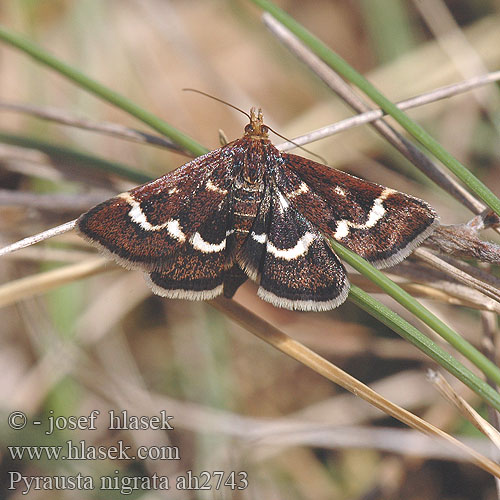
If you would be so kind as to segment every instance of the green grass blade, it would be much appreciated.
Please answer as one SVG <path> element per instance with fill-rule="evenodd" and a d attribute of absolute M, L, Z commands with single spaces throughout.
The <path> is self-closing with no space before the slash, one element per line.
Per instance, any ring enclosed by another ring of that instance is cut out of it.
<path fill-rule="evenodd" d="M 500 394 L 463 365 L 447 352 L 436 344 L 416 328 L 410 324 L 390 309 L 376 300 L 368 294 L 356 286 L 351 286 L 349 298 L 354 303 L 397 333 L 404 338 L 415 345 L 419 349 L 456 377 L 494 407 L 499 410 L 500 400 Z"/>
<path fill-rule="evenodd" d="M 360 74 L 343 59 L 324 44 L 290 16 L 278 7 L 268 0 L 251 0 L 268 12 L 300 39 L 317 55 L 342 76 L 359 88 L 385 111 L 396 120 L 425 147 L 460 179 L 486 204 L 500 216 L 500 201 L 491 190 L 478 179 L 463 165 L 447 151 L 420 126 L 413 121 L 402 111 L 383 95 Z"/>
<path fill-rule="evenodd" d="M 25 52 L 39 62 L 51 68 L 76 83 L 82 88 L 125 111 L 171 139 L 186 150 L 197 156 L 208 152 L 205 148 L 189 137 L 148 111 L 140 107 L 132 101 L 90 78 L 80 71 L 61 61 L 30 41 L 14 33 L 0 25 L 0 39 L 9 44 Z"/>
<path fill-rule="evenodd" d="M 457 333 L 428 310 L 408 293 L 358 255 L 331 239 L 330 241 L 334 250 L 340 257 L 365 276 L 369 278 L 382 289 L 432 329 L 449 343 L 496 383 L 500 385 L 500 372 L 499 368 Z"/>

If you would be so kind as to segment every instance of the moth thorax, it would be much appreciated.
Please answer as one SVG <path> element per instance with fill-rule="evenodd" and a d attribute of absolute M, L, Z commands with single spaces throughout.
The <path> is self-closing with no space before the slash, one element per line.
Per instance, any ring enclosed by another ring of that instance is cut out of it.
<path fill-rule="evenodd" d="M 267 161 L 267 157 L 265 145 L 260 141 L 252 141 L 251 147 L 248 148 L 241 160 L 241 170 L 240 172 L 241 180 L 249 185 L 257 185 L 262 183 L 265 171 L 265 166 Z"/>
<path fill-rule="evenodd" d="M 249 163 L 251 164 L 244 164 L 243 168 L 241 172 L 242 181 L 242 185 L 245 185 L 250 188 L 253 186 L 257 186 L 262 183 L 263 177 L 263 170 L 260 165 Z"/>

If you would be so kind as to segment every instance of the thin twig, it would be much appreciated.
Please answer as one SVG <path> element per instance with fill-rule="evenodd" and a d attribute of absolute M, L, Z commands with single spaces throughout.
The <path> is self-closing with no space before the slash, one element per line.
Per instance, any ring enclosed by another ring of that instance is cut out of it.
<path fill-rule="evenodd" d="M 451 276 L 455 280 L 473 288 L 477 290 L 500 303 L 500 291 L 495 287 L 483 281 L 472 276 L 435 255 L 431 252 L 421 247 L 414 250 L 414 255 L 431 266 Z"/>
<path fill-rule="evenodd" d="M 426 245 L 431 246 L 436 249 L 441 253 L 460 257 L 473 258 L 485 263 L 500 264 L 500 245 L 479 238 L 476 229 L 468 224 L 459 224 L 457 225 L 441 225 L 437 227 L 435 231 L 426 241 Z"/>
<path fill-rule="evenodd" d="M 481 212 L 486 207 L 470 193 L 450 175 L 435 164 L 414 145 L 381 120 L 376 120 L 372 125 L 407 158 L 427 175 L 431 179 L 475 213 Z M 348 84 L 327 65 L 308 49 L 287 29 L 266 12 L 263 16 L 265 24 L 279 39 L 285 45 L 311 69 L 331 88 L 356 110 L 364 112 L 371 109 L 351 88 Z"/>
<path fill-rule="evenodd" d="M 43 246 L 32 246 L 21 250 L 15 253 L 8 254 L 3 257 L 10 259 L 13 261 L 33 261 L 39 264 L 42 262 L 73 263 L 78 263 L 86 259 L 90 256 L 95 256 L 95 253 L 83 250 L 78 250 L 74 247 L 62 248 L 56 248 L 47 245 Z"/>
<path fill-rule="evenodd" d="M 403 263 L 390 270 L 389 277 L 394 281 L 404 290 L 416 298 L 420 297 L 447 304 L 487 311 L 492 311 L 500 315 L 500 305 L 497 301 L 470 287 L 451 280 L 449 276 L 418 264 L 416 261 L 407 264 Z M 349 273 L 351 283 L 358 286 L 368 293 L 380 293 L 380 289 L 367 278 L 361 275 Z"/>
<path fill-rule="evenodd" d="M 500 314 L 500 305 L 497 301 L 486 296 L 481 292 L 466 285 L 460 283 L 454 280 L 452 275 L 420 263 L 412 257 L 399 264 L 393 268 L 387 273 L 391 276 L 397 276 L 410 282 L 405 286 L 408 287 L 423 285 L 435 288 L 437 292 L 440 292 L 452 298 L 456 298 L 467 303 L 462 305 L 488 311 L 495 311 Z M 463 265 L 464 263 L 450 258 L 447 256 L 441 256 L 442 260 L 448 262 L 455 267 L 462 270 L 493 287 L 497 287 L 497 279 L 489 274 L 485 273 L 474 273 L 470 268 Z M 451 302 L 450 303 L 458 304 L 461 302 Z"/>
<path fill-rule="evenodd" d="M 42 119 L 70 126 L 102 133 L 130 141 L 149 144 L 161 147 L 192 157 L 194 156 L 183 149 L 173 142 L 165 138 L 153 135 L 115 123 L 101 121 L 99 122 L 85 118 L 79 117 L 65 110 L 53 107 L 22 104 L 0 101 L 0 110 L 9 111 L 26 114 Z"/>
<path fill-rule="evenodd" d="M 0 249 L 0 257 L 14 251 L 30 246 L 39 242 L 67 232 L 75 228 L 77 219 L 68 222 L 32 236 L 27 237 L 12 244 Z"/>
<path fill-rule="evenodd" d="M 466 262 L 447 255 L 441 255 L 440 258 L 455 267 L 463 271 L 469 275 L 487 284 L 491 287 L 497 290 L 500 290 L 500 278 L 496 276 L 491 272 L 488 272 L 486 268 L 483 269 L 470 264 Z"/>
<path fill-rule="evenodd" d="M 401 110 L 405 110 L 415 108 L 447 98 L 464 93 L 471 90 L 500 80 L 500 70 L 483 75 L 470 78 L 467 80 L 438 88 L 434 90 L 397 102 L 396 104 Z M 294 148 L 295 144 L 304 145 L 336 134 L 343 131 L 375 121 L 387 115 L 382 109 L 373 109 L 320 128 L 293 139 L 293 143 L 289 142 L 282 143 L 277 146 L 281 151 L 287 151 Z"/>
<path fill-rule="evenodd" d="M 12 304 L 18 301 L 34 295 L 40 294 L 68 283 L 110 270 L 116 269 L 117 266 L 104 257 L 98 257 L 94 256 L 75 264 L 72 264 L 34 275 L 28 276 L 0 285 L 0 307 Z"/>

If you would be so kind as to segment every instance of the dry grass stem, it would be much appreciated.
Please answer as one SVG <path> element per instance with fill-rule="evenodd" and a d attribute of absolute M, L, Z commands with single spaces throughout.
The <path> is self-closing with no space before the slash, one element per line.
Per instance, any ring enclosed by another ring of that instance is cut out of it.
<path fill-rule="evenodd" d="M 493 442 L 498 449 L 500 449 L 500 433 L 488 422 L 475 411 L 452 387 L 440 373 L 433 370 L 429 370 L 428 375 L 429 379 L 444 397 L 457 408 L 464 417 Z"/>
<path fill-rule="evenodd" d="M 388 141 L 410 161 L 441 187 L 476 214 L 484 210 L 485 206 L 471 194 L 447 172 L 435 164 L 414 145 L 382 120 L 377 119 L 372 124 Z M 371 111 L 370 106 L 358 96 L 346 82 L 306 47 L 281 24 L 269 15 L 264 14 L 264 21 L 273 34 L 283 43 L 311 69 L 333 90 L 341 97 L 354 109 L 359 112 Z M 296 143 L 301 144 L 295 138 Z"/>
<path fill-rule="evenodd" d="M 434 268 L 447 274 L 453 279 L 470 287 L 475 289 L 489 297 L 500 303 L 500 290 L 495 286 L 472 276 L 464 271 L 444 260 L 424 248 L 420 247 L 414 251 L 414 255 Z"/>
<path fill-rule="evenodd" d="M 444 99 L 455 96 L 500 80 L 500 70 L 483 75 L 469 78 L 468 80 L 444 86 L 398 102 L 395 104 L 402 110 L 406 110 L 418 107 Z M 276 145 L 282 151 L 287 151 L 293 149 L 298 145 L 305 145 L 331 136 L 346 130 L 373 122 L 387 115 L 382 109 L 373 109 L 368 111 L 362 112 L 357 115 L 317 129 L 303 135 L 295 137 L 292 142 L 290 141 Z"/>
<path fill-rule="evenodd" d="M 429 273 L 426 275 L 420 271 L 420 267 L 414 271 L 410 271 L 409 267 L 401 268 L 396 269 L 387 275 L 402 288 L 416 298 L 423 298 L 432 300 L 446 304 L 466 307 L 483 311 L 491 311 L 500 314 L 500 306 L 498 302 L 469 287 L 450 280 L 443 277 L 439 278 Z M 376 294 L 382 292 L 373 282 L 359 274 L 350 274 L 350 281 L 367 292 Z M 400 279 L 406 277 L 406 282 Z"/>
<path fill-rule="evenodd" d="M 109 270 L 116 269 L 108 259 L 101 257 L 97 257 L 88 259 L 84 261 L 57 269 L 22 278 L 12 281 L 0 286 L 0 308 L 35 295 L 41 294 L 65 284 Z"/>
<path fill-rule="evenodd" d="M 9 253 L 28 247 L 37 243 L 61 234 L 65 233 L 74 229 L 76 224 L 76 218 L 75 220 L 69 221 L 63 224 L 37 234 L 32 236 L 27 237 L 14 243 L 0 249 L 0 257 Z"/>
<path fill-rule="evenodd" d="M 408 411 L 387 400 L 362 383 L 301 344 L 295 341 L 273 326 L 243 307 L 230 300 L 220 298 L 210 302 L 217 309 L 252 333 L 287 355 L 312 369 L 321 375 L 363 399 L 372 405 L 409 426 L 425 434 L 441 438 L 468 454 L 473 462 L 480 467 L 494 475 L 500 478 L 500 466 L 473 450 L 454 438 Z"/>
<path fill-rule="evenodd" d="M 8 254 L 4 258 L 9 259 L 23 261 L 30 261 L 39 263 L 43 262 L 78 263 L 90 256 L 95 256 L 94 252 L 90 253 L 90 252 L 73 248 L 55 248 L 48 246 L 41 246 L 39 247 L 33 246 L 22 249 L 17 252 Z"/>
<path fill-rule="evenodd" d="M 63 109 L 47 106 L 30 105 L 0 101 L 0 110 L 26 114 L 32 116 L 45 120 L 83 129 L 101 133 L 130 141 L 158 146 L 192 157 L 192 154 L 185 151 L 176 144 L 169 140 L 163 137 L 153 135 L 115 123 L 93 120 L 76 116 L 75 114 Z"/>

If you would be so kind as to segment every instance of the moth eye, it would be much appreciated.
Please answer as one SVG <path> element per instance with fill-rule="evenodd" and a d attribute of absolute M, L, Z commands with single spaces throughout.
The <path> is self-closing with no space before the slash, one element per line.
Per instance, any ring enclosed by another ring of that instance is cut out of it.
<path fill-rule="evenodd" d="M 244 129 L 246 133 L 254 132 L 252 131 L 254 130 L 252 125 L 251 124 L 247 124 Z"/>
<path fill-rule="evenodd" d="M 261 129 L 263 133 L 267 133 L 269 132 L 269 128 L 265 125 L 264 124 L 261 128 Z"/>

